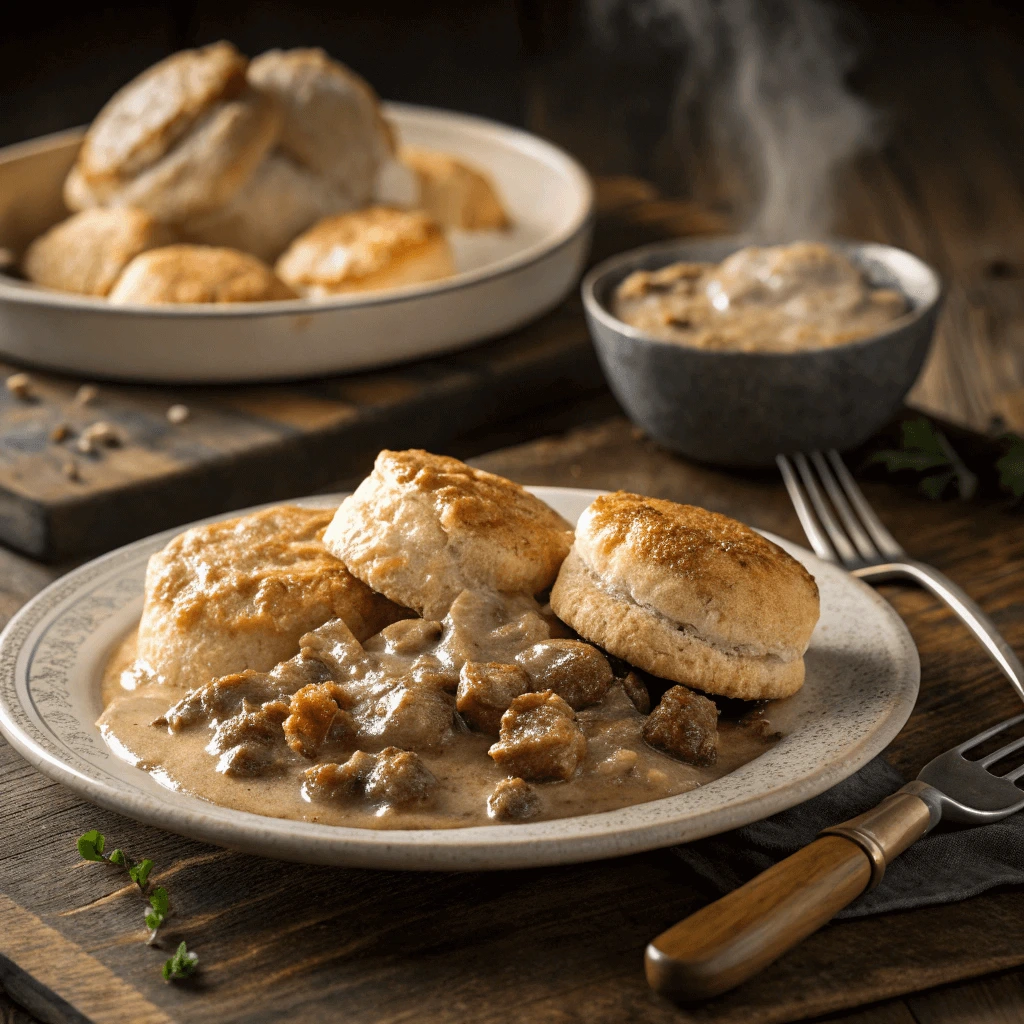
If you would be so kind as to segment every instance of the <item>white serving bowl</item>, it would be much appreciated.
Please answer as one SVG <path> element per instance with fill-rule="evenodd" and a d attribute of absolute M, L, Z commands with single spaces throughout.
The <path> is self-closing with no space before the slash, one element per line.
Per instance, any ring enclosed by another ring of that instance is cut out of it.
<path fill-rule="evenodd" d="M 105 300 L 49 290 L 0 274 L 0 354 L 20 362 L 95 378 L 165 382 L 233 382 L 314 377 L 386 365 L 458 349 L 518 328 L 554 307 L 576 284 L 589 250 L 594 192 L 585 170 L 562 150 L 526 132 L 469 115 L 400 104 L 384 105 L 403 142 L 453 153 L 489 172 L 515 224 L 508 232 L 452 232 L 457 274 L 439 282 L 322 301 L 299 300 L 222 305 L 112 306 Z M 35 236 L 68 214 L 61 197 L 62 183 L 82 141 L 83 128 L 0 149 L 0 245 L 18 256 Z"/>

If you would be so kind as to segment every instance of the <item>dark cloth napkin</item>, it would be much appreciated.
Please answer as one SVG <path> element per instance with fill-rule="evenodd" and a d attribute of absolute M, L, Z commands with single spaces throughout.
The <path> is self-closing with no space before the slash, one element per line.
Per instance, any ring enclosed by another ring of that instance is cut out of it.
<path fill-rule="evenodd" d="M 863 895 L 837 916 L 841 918 L 855 918 L 886 912 L 960 901 L 1001 885 L 1024 884 L 1024 811 L 999 822 L 972 828 L 939 827 L 889 864 L 880 886 Z M 854 775 L 811 800 L 752 825 L 673 849 L 675 854 L 722 894 L 732 890 L 811 842 L 821 830 L 869 810 L 904 784 L 903 776 L 878 756 Z"/>

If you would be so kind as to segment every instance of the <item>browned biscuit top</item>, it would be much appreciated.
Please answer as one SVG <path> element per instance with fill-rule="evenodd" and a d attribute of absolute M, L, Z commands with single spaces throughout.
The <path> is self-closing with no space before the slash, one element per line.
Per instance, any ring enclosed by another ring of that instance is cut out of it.
<path fill-rule="evenodd" d="M 296 297 L 295 293 L 273 273 L 270 268 L 256 257 L 230 249 L 207 246 L 177 244 L 149 250 L 134 258 L 128 265 L 110 292 L 110 301 L 116 304 L 219 303 L 282 300 Z"/>
<path fill-rule="evenodd" d="M 813 579 L 802 566 L 778 546 L 743 524 L 724 515 L 699 507 L 620 491 L 596 499 L 588 511 L 588 531 L 592 537 L 593 548 L 607 554 L 615 547 L 626 545 L 637 558 L 676 572 L 692 576 L 707 570 L 710 564 L 729 559 L 737 568 L 760 573 L 795 572 L 802 577 L 809 588 L 816 588 Z"/>
<path fill-rule="evenodd" d="M 444 235 L 439 225 L 424 213 L 378 206 L 325 218 L 295 239 L 276 263 L 278 273 L 296 287 L 315 285 L 336 288 L 369 279 L 444 242 Z"/>
<path fill-rule="evenodd" d="M 565 546 L 558 556 L 559 562 L 568 550 L 570 539 L 568 524 L 557 513 L 518 484 L 499 476 L 471 467 L 456 459 L 415 449 L 404 451 L 381 451 L 374 468 L 383 477 L 402 487 L 411 487 L 430 495 L 445 532 L 488 533 L 497 543 L 500 539 L 492 531 L 508 533 L 510 540 L 523 540 L 523 530 L 528 534 L 531 527 L 542 533 L 546 543 L 553 537 L 564 536 Z"/>
<path fill-rule="evenodd" d="M 584 513 L 577 527 L 575 548 L 585 566 L 609 590 L 629 595 L 631 600 L 680 625 L 694 628 L 701 637 L 726 647 L 754 648 L 802 654 L 819 614 L 817 585 L 809 572 L 786 551 L 748 527 L 725 516 L 698 507 L 621 492 L 597 498 Z"/>
<path fill-rule="evenodd" d="M 161 157 L 180 136 L 215 102 L 233 97 L 244 89 L 248 60 L 229 43 L 223 41 L 197 49 L 176 53 L 152 66 L 119 90 L 102 109 L 88 131 L 79 156 L 78 166 L 87 179 L 98 180 L 131 176 Z"/>

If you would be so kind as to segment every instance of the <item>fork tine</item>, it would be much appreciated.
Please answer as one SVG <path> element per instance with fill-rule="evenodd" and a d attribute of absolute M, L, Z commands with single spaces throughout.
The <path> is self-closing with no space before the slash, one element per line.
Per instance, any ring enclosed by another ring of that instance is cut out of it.
<path fill-rule="evenodd" d="M 862 560 L 833 514 L 818 486 L 806 457 L 803 453 L 796 453 L 793 457 L 794 462 L 820 521 L 825 529 L 832 545 L 837 553 L 842 564 L 847 567 L 864 564 Z"/>
<path fill-rule="evenodd" d="M 1004 721 L 974 736 L 960 744 L 953 749 L 957 752 L 961 754 L 971 749 L 980 743 L 996 735 L 1002 731 L 1024 721 L 1024 714 L 1021 714 Z"/>
<path fill-rule="evenodd" d="M 851 508 L 831 469 L 820 451 L 813 451 L 810 456 L 832 504 L 842 521 L 847 533 L 863 559 L 868 560 L 878 560 L 879 552 L 867 534 Z"/>
<path fill-rule="evenodd" d="M 857 512 L 860 520 L 882 553 L 890 559 L 898 559 L 904 557 L 906 553 L 885 527 L 865 498 L 861 490 L 849 472 L 838 452 L 834 449 L 829 449 L 828 457 L 850 502 Z"/>
<path fill-rule="evenodd" d="M 1024 736 L 1014 740 L 988 755 L 978 761 L 981 766 L 986 768 L 1000 760 L 1004 757 L 1024 747 Z"/>
<path fill-rule="evenodd" d="M 798 480 L 788 456 L 780 454 L 775 458 L 786 488 L 805 534 L 816 554 L 822 559 L 833 562 L 838 562 L 838 558 L 827 537 L 821 528 Z"/>

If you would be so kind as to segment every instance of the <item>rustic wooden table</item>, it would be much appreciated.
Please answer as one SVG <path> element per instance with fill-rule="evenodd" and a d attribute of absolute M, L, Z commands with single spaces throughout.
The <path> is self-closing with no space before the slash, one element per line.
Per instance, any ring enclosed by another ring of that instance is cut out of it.
<path fill-rule="evenodd" d="M 44 1019 L 114 1021 L 425 1021 L 597 1021 L 781 1023 L 900 997 L 847 1020 L 926 1022 L 963 1019 L 947 1012 L 956 1001 L 1001 1000 L 1022 990 L 1022 974 L 1010 974 L 966 988 L 925 990 L 1024 964 L 1024 890 L 1005 890 L 956 904 L 831 925 L 736 992 L 698 1008 L 678 1009 L 647 990 L 640 965 L 645 942 L 709 897 L 669 850 L 573 867 L 489 874 L 410 874 L 303 867 L 234 854 L 180 838 L 87 805 L 0 747 L 4 815 L 0 823 L 0 970 L 11 993 Z M 780 482 L 773 474 L 739 476 L 690 465 L 662 451 L 619 418 L 482 457 L 478 464 L 524 482 L 628 489 L 709 506 L 798 540 L 801 533 Z M 1002 500 L 983 496 L 971 504 L 927 502 L 910 485 L 868 480 L 868 497 L 914 555 L 933 561 L 968 589 L 1017 648 L 1024 646 L 1024 520 Z M 922 691 L 918 709 L 886 756 L 906 774 L 960 738 L 1015 711 L 1017 700 L 992 663 L 945 609 L 917 590 L 889 588 L 886 592 L 906 620 L 922 653 Z M 155 860 L 154 880 L 170 889 L 176 911 L 160 952 L 145 945 L 139 894 L 116 871 L 79 861 L 74 839 L 93 826 L 134 855 Z M 3 557 L 3 611 L 15 608 L 57 573 L 8 552 Z M 168 987 L 158 974 L 168 946 L 183 939 L 202 957 L 202 972 L 196 984 Z"/>
<path fill-rule="evenodd" d="M 647 939 L 709 897 L 668 851 L 575 867 L 491 875 L 408 875 L 302 867 L 259 860 L 196 844 L 88 806 L 38 774 L 0 743 L 0 980 L 34 1018 L 0 992 L 0 1021 L 97 1021 L 510 1021 L 779 1022 L 813 1017 L 878 1024 L 1024 1022 L 1024 892 L 1007 889 L 954 905 L 831 925 L 738 992 L 697 1009 L 676 1008 L 647 991 L 639 965 Z M 899 67 L 897 98 L 878 96 L 893 112 L 887 144 L 857 162 L 845 181 L 839 227 L 851 235 L 902 244 L 939 266 L 949 285 L 933 356 L 911 398 L 919 407 L 983 432 L 997 419 L 1024 433 L 1024 85 L 1019 44 L 991 29 L 960 33 L 893 18 L 889 48 L 875 55 Z M 584 369 L 570 403 L 541 407 L 524 418 L 505 394 L 502 413 L 442 432 L 432 420 L 431 444 L 465 457 L 545 434 L 546 439 L 483 456 L 479 464 L 525 482 L 627 488 L 706 505 L 799 540 L 801 532 L 773 475 L 732 475 L 688 465 L 649 444 L 620 419 Z M 872 479 L 867 495 L 908 550 L 949 572 L 990 612 L 1011 643 L 1024 650 L 1024 518 L 989 493 L 968 504 L 924 501 L 909 484 Z M 921 591 L 886 588 L 922 651 L 922 695 L 918 710 L 886 756 L 907 774 L 958 738 L 1015 710 L 1015 699 L 992 665 L 951 616 Z M 527 125 L 575 150 L 596 172 L 645 170 L 608 146 L 624 135 L 612 122 L 625 114 L 600 107 L 557 51 L 525 74 Z M 73 838 L 92 826 L 156 864 L 155 877 L 172 889 L 178 910 L 167 940 L 187 939 L 203 959 L 198 983 L 173 989 L 158 979 L 162 955 L 143 945 L 138 897 L 102 867 L 78 862 Z M 662 236 L 728 226 L 721 216 L 664 198 L 636 177 L 604 178 L 598 255 Z M 0 550 L 0 619 L 4 619 L 64 569 Z M 314 486 L 342 485 L 365 468 L 375 427 L 352 458 Z M 556 333 L 570 364 L 579 332 L 578 312 L 569 307 Z M 515 371 L 507 379 L 522 387 L 529 376 Z"/>

